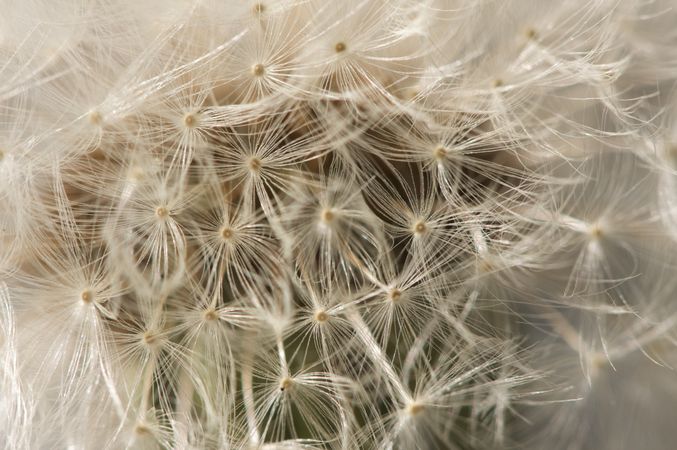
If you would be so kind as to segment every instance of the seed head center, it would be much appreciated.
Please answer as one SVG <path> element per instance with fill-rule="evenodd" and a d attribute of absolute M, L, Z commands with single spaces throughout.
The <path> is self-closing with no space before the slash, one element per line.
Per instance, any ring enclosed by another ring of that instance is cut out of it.
<path fill-rule="evenodd" d="M 234 232 L 230 227 L 223 227 L 221 230 L 221 237 L 226 240 L 229 240 L 233 238 Z"/>
<path fill-rule="evenodd" d="M 411 416 L 415 416 L 421 413 L 426 408 L 423 404 L 415 402 L 412 403 L 407 406 L 407 411 Z"/>
<path fill-rule="evenodd" d="M 86 304 L 90 304 L 93 300 L 94 296 L 92 292 L 88 289 L 86 289 L 80 294 L 80 298 L 83 303 Z"/>
<path fill-rule="evenodd" d="M 326 311 L 322 310 L 316 312 L 314 317 L 317 322 L 322 323 L 326 322 L 329 318 L 329 316 Z"/>
<path fill-rule="evenodd" d="M 157 207 L 155 212 L 158 218 L 164 219 L 168 217 L 169 215 L 169 211 L 166 207 L 162 206 L 158 207 Z"/>
<path fill-rule="evenodd" d="M 252 66 L 251 71 L 254 76 L 260 77 L 264 75 L 265 73 L 265 66 L 259 63 Z"/>
<path fill-rule="evenodd" d="M 205 320 L 210 321 L 214 321 L 218 319 L 218 314 L 212 307 L 204 312 L 204 316 Z"/>
<path fill-rule="evenodd" d="M 280 391 L 284 391 L 288 390 L 292 387 L 294 382 L 293 381 L 290 377 L 286 377 L 280 381 L 280 386 L 279 384 Z"/>
<path fill-rule="evenodd" d="M 138 181 L 142 179 L 143 179 L 145 173 L 142 167 L 135 166 L 130 169 L 129 174 L 129 178 L 134 181 Z"/>
<path fill-rule="evenodd" d="M 151 331 L 145 331 L 143 335 L 143 341 L 146 345 L 151 346 L 157 343 L 158 341 L 158 336 L 154 333 Z"/>
<path fill-rule="evenodd" d="M 89 113 L 89 122 L 93 125 L 98 126 L 102 124 L 103 120 L 101 113 L 97 111 L 93 111 Z"/>
<path fill-rule="evenodd" d="M 595 224 L 590 227 L 589 231 L 590 235 L 593 239 L 600 239 L 603 235 L 604 233 L 600 225 L 596 224 Z"/>
<path fill-rule="evenodd" d="M 422 234 L 426 232 L 427 230 L 427 225 L 422 221 L 418 221 L 414 226 L 414 232 L 417 234 Z"/>
<path fill-rule="evenodd" d="M 330 209 L 324 209 L 321 214 L 321 219 L 323 223 L 327 224 L 332 222 L 335 218 L 335 213 Z"/>
<path fill-rule="evenodd" d="M 255 15 L 260 15 L 264 13 L 266 8 L 264 4 L 260 3 L 258 3 L 253 6 L 252 10 Z"/>
<path fill-rule="evenodd" d="M 448 152 L 448 151 L 444 146 L 440 145 L 435 148 L 433 152 L 435 159 L 439 160 L 443 160 L 446 156 Z"/>
<path fill-rule="evenodd" d="M 250 170 L 254 172 L 258 172 L 261 168 L 262 166 L 262 162 L 259 158 L 255 157 L 252 157 L 249 162 L 249 166 Z"/>
<path fill-rule="evenodd" d="M 193 113 L 189 113 L 184 116 L 183 121 L 184 125 L 188 128 L 193 128 L 197 126 L 198 120 L 197 116 Z"/>

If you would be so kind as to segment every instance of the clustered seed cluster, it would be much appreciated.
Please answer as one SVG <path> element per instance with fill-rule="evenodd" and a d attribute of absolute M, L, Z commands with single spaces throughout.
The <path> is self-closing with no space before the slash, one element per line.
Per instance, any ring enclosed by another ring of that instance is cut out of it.
<path fill-rule="evenodd" d="M 670 421 L 677 403 L 677 379 L 671 369 L 677 361 L 677 96 L 677 3 L 673 0 L 581 0 L 562 2 L 471 0 L 59 1 L 27 0 L 4 8 L 0 29 L 0 442 L 7 449 L 422 449 L 666 449 L 677 437 Z"/>

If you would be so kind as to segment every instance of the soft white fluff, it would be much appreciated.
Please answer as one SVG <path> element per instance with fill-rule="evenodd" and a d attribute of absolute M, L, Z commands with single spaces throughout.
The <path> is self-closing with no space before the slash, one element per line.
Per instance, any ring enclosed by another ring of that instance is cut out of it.
<path fill-rule="evenodd" d="M 0 20 L 0 441 L 4 449 L 468 449 L 473 448 L 666 449 L 675 443 L 677 336 L 677 2 L 673 0 L 229 0 L 4 0 Z"/>

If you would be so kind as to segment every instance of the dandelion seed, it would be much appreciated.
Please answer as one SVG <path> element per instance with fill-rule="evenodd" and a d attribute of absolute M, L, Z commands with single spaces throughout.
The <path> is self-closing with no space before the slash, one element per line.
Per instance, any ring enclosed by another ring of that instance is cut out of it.
<path fill-rule="evenodd" d="M 420 403 L 414 402 L 410 404 L 409 404 L 406 409 L 407 413 L 411 416 L 416 416 L 422 413 L 425 409 L 425 405 L 424 405 Z"/>
<path fill-rule="evenodd" d="M 183 116 L 183 123 L 185 127 L 190 129 L 194 128 L 199 125 L 198 124 L 198 118 L 194 113 L 189 113 Z"/>
<path fill-rule="evenodd" d="M 329 315 L 326 311 L 322 310 L 318 310 L 314 315 L 314 319 L 319 323 L 323 323 L 329 320 Z"/>
<path fill-rule="evenodd" d="M 83 291 L 80 295 L 80 297 L 81 301 L 85 304 L 89 304 L 94 300 L 94 296 L 93 292 L 87 289 Z"/>
<path fill-rule="evenodd" d="M 330 224 L 333 220 L 334 222 L 335 214 L 336 214 L 333 210 L 329 209 L 326 209 L 322 211 L 321 215 L 321 219 L 322 223 L 326 224 Z"/>
<path fill-rule="evenodd" d="M 250 160 L 249 165 L 249 167 L 252 172 L 257 172 L 261 170 L 263 164 L 261 160 L 255 157 L 254 157 Z"/>
<path fill-rule="evenodd" d="M 167 218 L 169 215 L 169 211 L 166 207 L 162 206 L 160 206 L 156 208 L 155 213 L 158 218 L 163 219 Z"/>
<path fill-rule="evenodd" d="M 413 232 L 416 234 L 421 235 L 425 233 L 428 229 L 426 223 L 422 221 L 419 221 L 414 224 L 413 228 Z"/>
<path fill-rule="evenodd" d="M 145 331 L 142 337 L 143 341 L 147 346 L 151 347 L 155 346 L 158 342 L 158 335 L 155 333 L 151 331 Z"/>
<path fill-rule="evenodd" d="M 598 224 L 594 224 L 589 227 L 589 228 L 588 232 L 592 239 L 597 240 L 598 240 L 603 237 L 604 233 L 602 226 Z"/>
<path fill-rule="evenodd" d="M 142 181 L 145 175 L 145 172 L 143 168 L 139 166 L 132 166 L 128 172 L 128 176 L 131 181 L 136 182 Z"/>
<path fill-rule="evenodd" d="M 259 77 L 263 76 L 265 73 L 265 69 L 264 65 L 260 64 L 256 64 L 252 67 L 251 71 L 253 76 Z"/>
<path fill-rule="evenodd" d="M 146 424 L 138 423 L 134 428 L 134 433 L 138 435 L 149 435 L 151 432 L 150 428 L 145 425 Z"/>
<path fill-rule="evenodd" d="M 280 383 L 279 387 L 280 391 L 288 391 L 294 384 L 294 383 L 293 379 L 287 377 L 281 380 Z"/>
<path fill-rule="evenodd" d="M 447 156 L 448 150 L 443 146 L 438 146 L 434 149 L 433 154 L 434 158 L 438 160 L 443 160 Z"/>
<path fill-rule="evenodd" d="M 90 123 L 95 126 L 100 126 L 103 122 L 103 118 L 100 112 L 96 111 L 92 111 L 91 113 L 90 111 L 88 118 Z"/>
<path fill-rule="evenodd" d="M 214 321 L 218 319 L 219 318 L 218 314 L 215 310 L 210 308 L 204 312 L 204 316 L 205 320 L 210 321 Z"/>
<path fill-rule="evenodd" d="M 262 3 L 256 3 L 252 8 L 253 13 L 256 15 L 260 15 L 264 13 L 266 9 L 266 6 Z"/>
<path fill-rule="evenodd" d="M 227 227 L 223 227 L 220 232 L 221 237 L 225 240 L 228 241 L 232 239 L 234 235 L 234 232 L 231 228 Z"/>

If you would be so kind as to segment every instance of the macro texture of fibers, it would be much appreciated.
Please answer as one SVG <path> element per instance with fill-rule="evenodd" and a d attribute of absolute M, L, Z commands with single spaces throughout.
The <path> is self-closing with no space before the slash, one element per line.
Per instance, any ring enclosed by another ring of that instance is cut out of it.
<path fill-rule="evenodd" d="M 176 449 L 181 450 L 447 450 L 499 449 L 556 450 L 669 450 L 677 438 L 677 0 L 0 0 L 0 450 Z"/>

